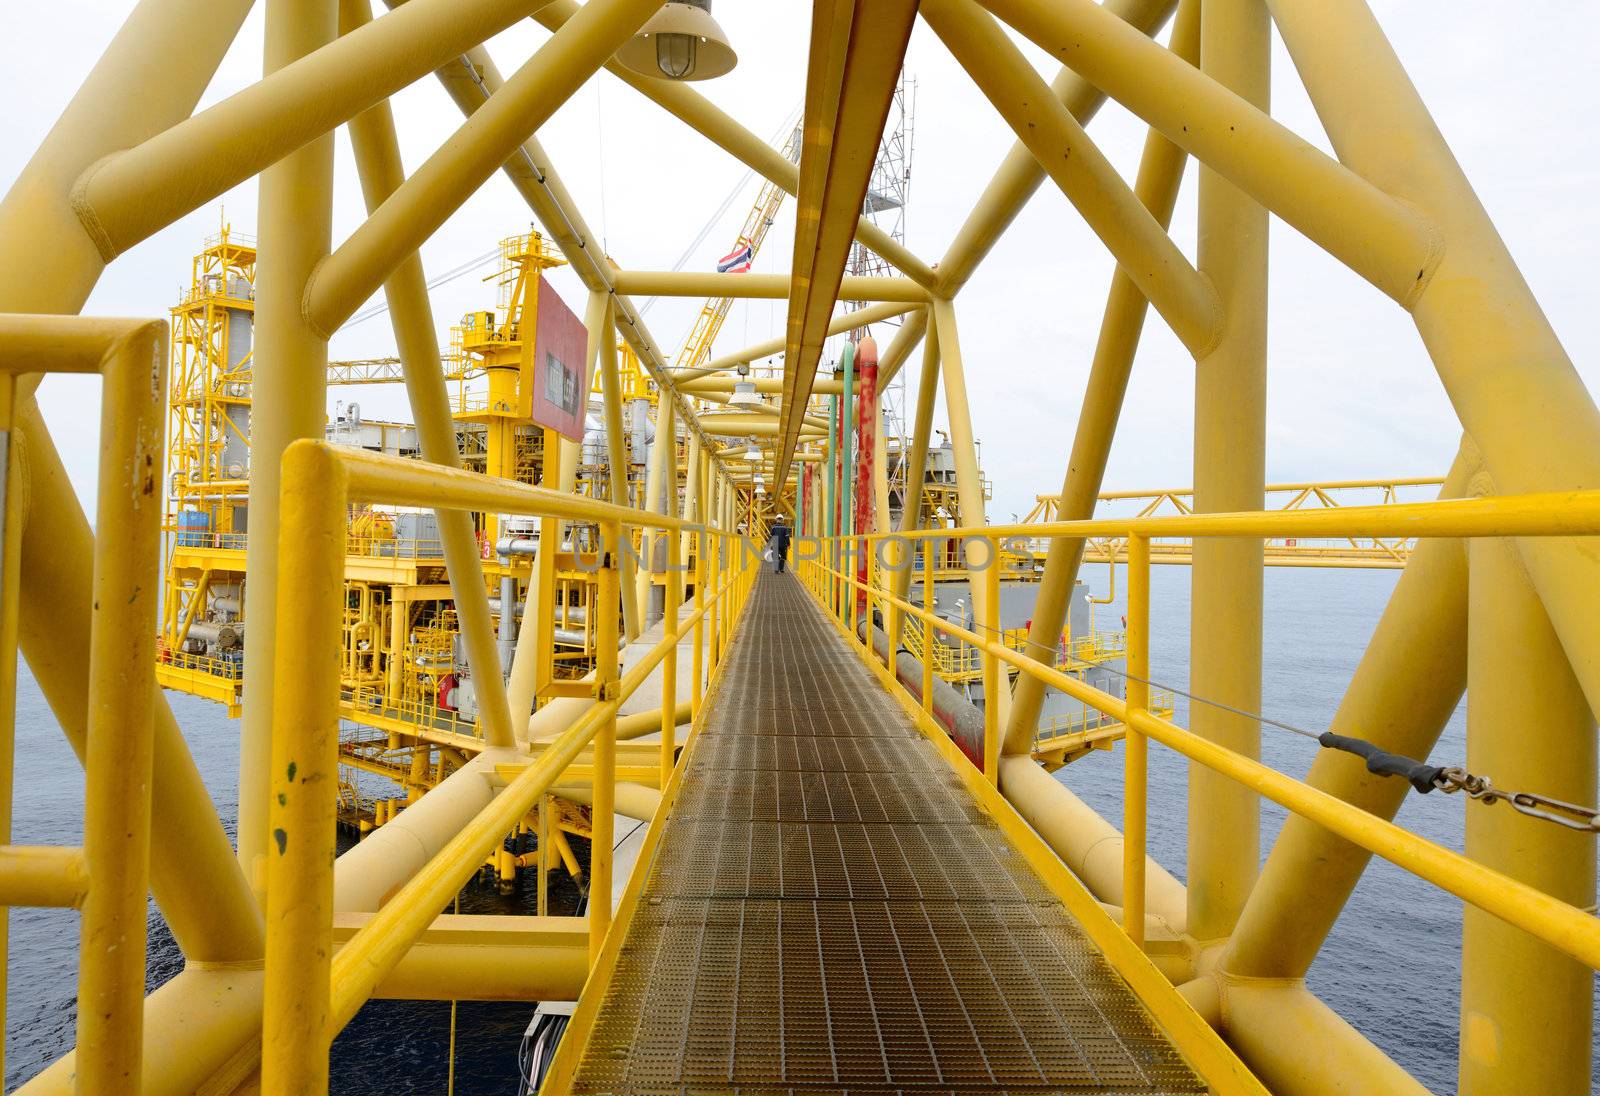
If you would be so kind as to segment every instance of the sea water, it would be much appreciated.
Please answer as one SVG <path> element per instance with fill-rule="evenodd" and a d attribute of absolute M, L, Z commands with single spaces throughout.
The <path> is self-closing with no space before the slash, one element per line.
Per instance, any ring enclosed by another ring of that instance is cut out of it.
<path fill-rule="evenodd" d="M 1436 1093 L 1455 1091 L 1461 912 L 1459 900 L 1375 858 L 1310 971 L 1309 984 L 1326 1002 Z M 1269 569 L 1266 574 L 1263 714 L 1314 730 L 1326 729 L 1398 576 L 1392 571 Z M 31 1077 L 72 1045 L 78 917 L 72 910 L 12 910 L 6 1057 L 7 1090 Z M 339 1096 L 398 1096 L 444 1093 L 452 1011 L 449 1003 L 372 1002 L 335 1042 L 331 1090 Z M 25 666 L 19 676 L 14 842 L 76 845 L 82 839 L 83 774 Z M 461 1096 L 508 1096 L 516 1091 L 515 1052 L 532 1006 L 466 1002 L 456 1016 L 456 1092 Z M 181 694 L 167 694 L 231 838 L 237 807 L 238 727 L 214 704 Z M 1188 688 L 1189 568 L 1157 566 L 1152 573 L 1152 678 Z M 1183 879 L 1187 764 L 1158 744 L 1151 744 L 1149 845 L 1156 858 Z M 1438 794 L 1408 796 L 1397 822 L 1449 848 L 1461 849 L 1465 810 L 1507 810 Z M 1061 771 L 1058 777 L 1108 818 L 1120 818 L 1121 748 L 1083 759 Z M 1319 747 L 1308 739 L 1266 726 L 1261 754 L 1269 766 L 1302 777 Z M 529 913 L 534 909 L 529 875 L 510 896 L 476 883 L 462 895 L 462 912 Z M 152 988 L 178 972 L 182 957 L 152 908 L 149 982 Z M 1432 755 L 1435 763 L 1460 763 L 1466 754 L 1464 708 L 1450 722 Z M 1126 582 L 1121 574 L 1115 604 L 1097 607 L 1100 629 L 1120 628 Z M 1284 819 L 1279 807 L 1263 803 L 1263 857 Z M 1103 593 L 1106 572 L 1096 567 L 1085 575 Z M 1176 718 L 1186 724 L 1189 704 L 1179 697 Z"/>

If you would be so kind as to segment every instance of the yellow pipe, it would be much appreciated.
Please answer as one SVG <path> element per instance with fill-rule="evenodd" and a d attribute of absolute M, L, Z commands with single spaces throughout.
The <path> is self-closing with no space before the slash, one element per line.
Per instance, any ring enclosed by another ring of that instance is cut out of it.
<path fill-rule="evenodd" d="M 1044 180 L 1044 172 L 1028 148 L 1020 140 L 1014 144 L 953 239 L 938 266 L 937 293 L 954 298 Z M 1049 86 L 1053 97 L 1067 107 L 1080 124 L 1087 126 L 1105 100 L 1105 94 L 1067 66 L 1062 68 Z M 1170 15 L 1178 0 L 1106 0 L 1105 9 L 1145 35 L 1153 35 Z"/>
<path fill-rule="evenodd" d="M 1465 430 L 1479 449 L 1498 490 L 1510 493 L 1583 488 L 1600 482 L 1600 411 L 1370 11 L 1360 0 L 1330 0 L 1313 5 L 1271 5 L 1284 41 L 1340 159 L 1437 221 L 1450 244 L 1445 259 L 1411 305 L 1412 316 Z M 1590 546 L 1554 538 L 1517 546 L 1593 710 L 1600 709 L 1600 622 L 1591 608 L 1598 575 Z M 1361 80 L 1348 79 L 1358 58 Z"/>
<path fill-rule="evenodd" d="M 327 342 L 302 316 L 302 299 L 311 273 L 327 255 L 330 244 L 334 141 L 330 132 L 301 147 L 262 172 L 259 183 L 261 244 L 255 284 L 254 361 L 273 363 L 253 373 L 249 498 L 250 535 L 246 553 L 245 618 L 249 623 L 251 648 L 262 653 L 274 652 L 277 641 L 280 463 L 287 447 L 296 439 L 323 437 L 326 417 Z M 275 689 L 270 655 L 257 658 L 245 689 L 240 754 L 238 855 L 247 879 L 260 898 L 268 849 L 267 815 Z M 325 46 L 337 36 L 337 4 L 332 0 L 269 0 L 266 19 L 264 67 L 268 75 Z"/>
<path fill-rule="evenodd" d="M 384 289 L 423 460 L 459 468 L 460 455 L 420 253 L 412 253 L 398 264 Z M 441 545 L 462 637 L 480 708 L 484 738 L 490 746 L 511 746 L 515 724 L 509 708 L 486 597 L 484 573 L 470 513 L 441 509 L 436 511 Z M 369 215 L 403 184 L 404 176 L 392 112 L 387 100 L 349 121 L 348 129 Z M 340 0 L 341 44 L 370 24 L 370 0 Z M 419 6 L 413 2 L 389 19 Z"/>
<path fill-rule="evenodd" d="M 397 11 L 269 71 L 265 77 L 219 103 L 91 166 L 76 184 L 74 202 L 79 217 L 107 262 L 146 238 L 374 106 L 462 52 L 494 36 L 536 9 L 545 0 L 412 0 Z"/>
<path fill-rule="evenodd" d="M 88 884 L 87 862 L 82 849 L 48 846 L 18 846 L 8 844 L 0 847 L 0 906 L 76 908 L 83 903 Z"/>
<path fill-rule="evenodd" d="M 1057 58 L 1070 58 L 1073 68 L 1192 155 L 1269 209 L 1396 301 L 1406 305 L 1425 287 L 1444 250 L 1438 228 L 1410 205 L 1391 196 L 1270 118 L 1252 90 L 1213 75 L 1209 61 L 1203 71 L 1188 65 L 1089 0 L 979 0 L 984 6 Z M 1260 21 L 1267 20 L 1263 6 L 1256 0 Z"/>
<path fill-rule="evenodd" d="M 614 272 L 614 283 L 618 292 L 647 297 L 718 297 L 785 300 L 791 295 L 791 276 L 779 274 L 724 274 L 707 272 L 637 271 L 620 269 Z M 923 303 L 929 299 L 928 291 L 910 279 L 898 277 L 844 276 L 837 299 L 906 303 Z"/>
<path fill-rule="evenodd" d="M 1121 271 L 1131 278 L 1193 354 L 1203 357 L 1219 336 L 1223 321 L 1216 293 L 1089 138 L 1068 109 L 1050 94 L 1048 87 L 993 18 L 971 0 L 924 0 L 920 11 L 952 53 L 1117 260 Z"/>
<path fill-rule="evenodd" d="M 416 250 L 625 41 L 659 8 L 658 0 L 592 0 L 544 44 L 504 86 L 467 119 L 453 137 L 411 175 L 404 184 L 321 265 L 305 291 L 306 321 L 325 336 L 338 329 L 406 255 Z"/>
<path fill-rule="evenodd" d="M 1595 803 L 1597 754 L 1594 719 L 1512 541 L 1495 537 L 1471 540 L 1466 768 L 1491 775 L 1498 787 L 1531 790 L 1571 803 Z M 1459 1089 L 1462 1096 L 1527 1091 L 1578 1096 L 1591 1090 L 1593 972 L 1552 947 L 1478 909 L 1464 911 L 1461 975 Z M 1467 808 L 1464 851 L 1469 858 L 1579 908 L 1593 906 L 1596 886 L 1594 837 L 1522 815 L 1499 806 Z"/>
<path fill-rule="evenodd" d="M 1224 1033 L 1229 1043 L 1268 1089 L 1283 1096 L 1369 1096 L 1378 1092 L 1390 1096 L 1427 1096 L 1428 1090 L 1299 983 L 1227 981 L 1221 993 L 1225 1019 Z"/>
<path fill-rule="evenodd" d="M 1056 512 L 1057 516 L 1075 519 L 1092 518 L 1149 304 L 1132 279 L 1120 267 L 1113 275 Z M 1067 621 L 1069 599 L 1081 565 L 1084 543 L 1081 538 L 1053 538 L 1049 543 L 1044 570 L 1037 587 L 1028 642 L 1033 653 L 1052 652 Z M 1170 225 L 1187 158 L 1181 150 L 1152 129 L 1145 140 L 1134 191 L 1163 229 Z M 1005 747 L 1008 754 L 1030 751 L 1045 696 L 1042 684 L 1024 674 L 1016 682 Z M 1199 0 L 1181 4 L 1172 32 L 1171 50 L 1190 63 L 1199 64 Z"/>
<path fill-rule="evenodd" d="M 587 977 L 586 918 L 576 917 L 545 917 L 443 914 L 436 918 L 373 994 L 381 999 L 509 1001 L 577 999 Z M 336 948 L 346 943 L 371 917 L 363 914 L 340 914 L 335 917 L 333 935 Z"/>
<path fill-rule="evenodd" d="M 333 790 L 338 780 L 339 668 L 326 654 L 340 644 L 346 527 L 345 470 L 328 448 L 302 441 L 284 453 L 282 538 L 291 548 L 283 558 L 278 610 L 281 628 L 274 656 L 276 694 L 272 732 L 270 825 L 272 842 L 267 855 L 267 940 L 262 1037 L 262 1091 L 265 1096 L 296 1096 L 327 1091 L 329 1045 L 336 1030 L 329 1021 L 336 824 Z"/>

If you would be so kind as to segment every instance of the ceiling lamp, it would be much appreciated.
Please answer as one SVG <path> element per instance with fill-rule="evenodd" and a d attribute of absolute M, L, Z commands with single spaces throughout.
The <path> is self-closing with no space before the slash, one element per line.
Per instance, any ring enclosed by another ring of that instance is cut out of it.
<path fill-rule="evenodd" d="M 748 461 L 755 462 L 759 462 L 763 459 L 761 450 L 752 439 L 748 444 L 744 457 Z"/>
<path fill-rule="evenodd" d="M 725 74 L 734 68 L 737 60 L 725 33 L 710 13 L 711 0 L 672 0 L 664 5 L 637 34 L 616 52 L 616 61 L 639 75 L 687 81 L 708 80 Z"/>
<path fill-rule="evenodd" d="M 764 402 L 757 393 L 755 382 L 749 379 L 749 364 L 740 362 L 738 369 L 740 380 L 735 383 L 733 392 L 728 401 L 729 407 L 764 407 Z"/>

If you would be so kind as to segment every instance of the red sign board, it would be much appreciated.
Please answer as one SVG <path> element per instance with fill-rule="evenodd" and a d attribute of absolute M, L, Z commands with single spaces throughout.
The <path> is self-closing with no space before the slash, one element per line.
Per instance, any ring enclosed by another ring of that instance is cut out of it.
<path fill-rule="evenodd" d="M 536 331 L 531 361 L 527 360 L 525 342 L 523 368 L 524 390 L 531 393 L 529 417 L 538 424 L 554 430 L 574 441 L 582 442 L 590 383 L 587 368 L 587 331 L 583 322 L 564 302 L 541 274 L 537 294 Z"/>

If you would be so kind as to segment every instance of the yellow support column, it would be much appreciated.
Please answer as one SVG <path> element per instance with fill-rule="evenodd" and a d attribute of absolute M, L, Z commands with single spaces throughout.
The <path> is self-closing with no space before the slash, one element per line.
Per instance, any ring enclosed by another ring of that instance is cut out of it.
<path fill-rule="evenodd" d="M 1195 511 L 1258 511 L 1264 504 L 1268 215 L 1263 208 L 1216 172 L 1202 167 L 1199 194 L 1199 269 L 1214 282 L 1225 312 L 1225 329 L 1213 350 L 1196 362 L 1195 431 Z M 1246 538 L 1197 538 L 1193 550 L 1190 686 L 1196 695 L 1246 711 L 1260 710 L 1263 542 Z M 1188 929 L 1201 942 L 1229 935 L 1254 883 L 1259 861 L 1259 799 L 1255 792 L 1198 765 L 1190 765 Z M 1201 61 L 1204 71 L 1264 111 L 1269 99 L 1270 24 L 1262 0 L 1205 0 L 1201 15 Z M 1260 756 L 1260 727 L 1254 720 L 1205 704 L 1195 704 L 1190 715 L 1194 732 L 1252 758 Z"/>
<path fill-rule="evenodd" d="M 667 539 L 669 572 L 665 595 L 664 640 L 671 641 L 662 660 L 661 711 L 660 787 L 665 789 L 670 779 L 674 765 L 676 745 L 675 741 L 678 703 L 677 665 L 679 617 L 683 585 L 681 572 L 682 542 L 679 535 L 669 535 Z"/>
<path fill-rule="evenodd" d="M 161 547 L 159 511 L 148 502 L 151 469 L 160 465 L 161 430 L 149 393 L 165 389 L 167 324 L 154 320 L 125 335 L 107 355 L 99 443 L 97 528 L 116 534 L 96 539 L 90 655 L 83 851 L 90 882 L 81 910 L 77 1023 L 77 1044 L 90 1050 L 77 1061 L 78 1096 L 136 1096 L 140 1093 L 152 804 L 151 793 L 155 701 L 154 663 Z"/>
<path fill-rule="evenodd" d="M 1390 752 L 1426 758 L 1459 702 L 1466 685 L 1468 581 L 1465 542 L 1449 538 L 1424 538 L 1411 555 L 1329 727 L 1334 733 L 1364 737 Z M 1370 859 L 1369 853 L 1308 820 L 1292 814 L 1285 822 L 1218 966 L 1229 974 L 1260 979 L 1303 979 Z M 1369 773 L 1362 760 L 1336 750 L 1319 751 L 1306 778 L 1308 784 L 1383 818 L 1392 818 L 1411 791 L 1402 781 Z M 1463 495 L 1477 465 L 1476 450 L 1465 444 L 1440 492 L 1441 499 Z"/>
<path fill-rule="evenodd" d="M 12 838 L 13 794 L 14 789 L 17 650 L 17 617 L 20 588 L 20 562 L 21 528 L 25 518 L 23 488 L 24 478 L 18 466 L 22 450 L 14 435 L 15 377 L 0 374 L 0 845 L 9 846 Z M 9 909 L 0 907 L 0 1077 L 4 1076 L 5 1056 L 4 1039 L 6 1007 L 4 988 L 8 983 Z"/>
<path fill-rule="evenodd" d="M 956 467 L 957 489 L 963 527 L 978 527 L 986 524 L 984 491 L 977 457 L 956 318 L 952 302 L 938 298 L 932 305 L 934 325 L 937 337 L 952 449 Z M 975 540 L 964 546 L 975 619 L 982 620 L 993 618 L 999 624 L 998 606 L 992 613 L 986 603 L 987 589 L 972 573 L 983 549 Z M 986 707 L 993 703 L 1002 726 L 1009 719 L 1010 699 L 1009 690 L 1002 690 L 991 700 L 986 697 Z"/>
<path fill-rule="evenodd" d="M 1469 677 L 1467 768 L 1506 790 L 1534 792 L 1586 806 L 1595 803 L 1597 755 L 1594 718 L 1512 541 L 1497 537 L 1470 540 Z M 1590 1092 L 1594 975 L 1582 964 L 1470 904 L 1464 910 L 1459 1091 L 1463 1096 L 1524 1092 L 1577 1096 Z M 1593 908 L 1596 888 L 1595 837 L 1514 812 L 1508 803 L 1466 804 L 1465 855 L 1579 908 Z"/>
<path fill-rule="evenodd" d="M 604 944 L 611 922 L 616 750 L 616 715 L 615 702 L 619 676 L 618 641 L 619 601 L 618 558 L 623 532 L 620 524 L 603 525 L 603 557 L 598 575 L 595 675 L 599 704 L 609 707 L 593 739 L 593 801 L 591 811 L 591 857 L 588 893 L 589 952 L 591 967 Z"/>
<path fill-rule="evenodd" d="M 271 656 L 277 641 L 280 458 L 297 438 L 322 438 L 326 416 L 327 338 L 308 324 L 302 307 L 308 279 L 330 249 L 334 141 L 331 133 L 315 139 L 260 175 L 260 246 L 257 266 L 249 496 L 249 530 L 245 616 L 249 623 L 249 646 L 257 654 L 245 686 L 240 759 L 238 857 L 252 886 L 261 891 L 269 842 L 267 823 L 274 699 Z M 337 32 L 337 4 L 332 0 L 268 0 L 265 34 L 265 71 L 270 74 L 335 39 Z"/>
<path fill-rule="evenodd" d="M 930 617 L 923 617 L 921 623 L 923 657 L 922 662 L 921 685 L 923 712 L 932 714 L 932 695 L 934 679 L 934 630 Z M 934 559 L 935 539 L 928 538 L 921 541 L 923 570 L 922 607 L 925 613 L 932 614 L 934 609 Z"/>
<path fill-rule="evenodd" d="M 996 702 L 1003 692 L 1002 677 L 998 656 L 991 650 L 984 648 L 981 660 L 984 696 L 984 738 L 983 742 L 984 772 L 990 783 L 998 787 L 1000 776 L 1001 738 L 1000 705 Z M 983 611 L 977 631 L 989 643 L 1001 642 L 1002 634 L 999 616 L 1001 563 L 997 538 L 985 538 L 984 543 L 989 557 L 982 573 Z"/>
<path fill-rule="evenodd" d="M 338 780 L 338 664 L 327 655 L 340 644 L 345 548 L 346 472 L 321 446 L 298 446 L 284 455 L 283 535 L 292 548 L 279 587 L 279 640 L 273 657 L 278 672 L 270 774 L 270 843 L 266 863 L 267 944 L 262 1037 L 261 1090 L 265 1096 L 316 1096 L 327 1093 L 331 1028 L 331 976 L 336 806 L 332 791 Z"/>
<path fill-rule="evenodd" d="M 1149 710 L 1149 584 L 1150 550 L 1148 537 L 1134 535 L 1128 539 L 1127 667 L 1126 702 L 1129 713 L 1124 743 L 1125 754 L 1123 852 L 1123 930 L 1142 948 L 1144 944 L 1145 916 L 1148 740 L 1135 726 L 1132 713 Z"/>

